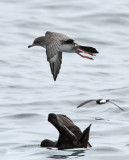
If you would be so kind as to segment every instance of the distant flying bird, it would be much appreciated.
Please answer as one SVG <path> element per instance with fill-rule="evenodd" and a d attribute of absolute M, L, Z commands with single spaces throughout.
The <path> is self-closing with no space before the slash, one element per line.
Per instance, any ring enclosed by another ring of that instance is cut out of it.
<path fill-rule="evenodd" d="M 87 104 L 93 101 L 96 101 L 97 104 L 104 104 L 108 102 L 112 103 L 113 104 L 119 108 L 120 110 L 124 111 L 124 109 L 123 109 L 119 106 L 113 102 L 109 99 L 91 99 L 89 100 L 88 100 L 84 102 L 77 106 L 77 108 L 79 108 L 86 104 Z"/>
<path fill-rule="evenodd" d="M 80 52 L 93 56 L 98 52 L 95 48 L 87 46 L 83 46 L 79 45 L 78 44 L 74 42 L 74 40 L 63 34 L 54 32 L 47 31 L 45 35 L 46 36 L 42 36 L 35 39 L 32 45 L 29 45 L 28 48 L 35 46 L 40 46 L 46 48 L 47 61 L 49 61 L 51 70 L 51 72 L 55 81 L 56 81 L 57 76 L 61 67 L 62 59 L 62 52 L 65 52 L 76 53 L 82 57 L 85 58 L 92 60 L 93 60 L 93 58 L 80 54 Z"/>

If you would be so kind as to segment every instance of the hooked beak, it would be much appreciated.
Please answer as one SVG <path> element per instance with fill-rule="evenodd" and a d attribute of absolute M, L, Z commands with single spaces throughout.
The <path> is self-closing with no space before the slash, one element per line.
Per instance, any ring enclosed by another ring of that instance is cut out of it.
<path fill-rule="evenodd" d="M 31 44 L 33 45 L 29 45 L 28 48 L 35 46 L 35 44 Z"/>

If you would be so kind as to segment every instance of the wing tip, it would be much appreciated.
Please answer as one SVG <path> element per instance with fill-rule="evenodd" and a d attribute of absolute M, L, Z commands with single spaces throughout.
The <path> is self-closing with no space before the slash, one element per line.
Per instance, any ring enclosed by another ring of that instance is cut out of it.
<path fill-rule="evenodd" d="M 77 108 L 80 108 L 81 106 L 82 105 L 78 105 Z"/>
<path fill-rule="evenodd" d="M 56 77 L 53 76 L 54 80 L 55 81 L 56 81 Z"/>
<path fill-rule="evenodd" d="M 58 74 L 55 75 L 52 73 L 54 81 L 56 81 L 57 77 Z"/>

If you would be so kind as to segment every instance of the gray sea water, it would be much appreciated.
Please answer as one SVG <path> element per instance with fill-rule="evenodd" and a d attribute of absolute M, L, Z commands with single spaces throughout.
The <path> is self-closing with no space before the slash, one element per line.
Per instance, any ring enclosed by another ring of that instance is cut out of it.
<path fill-rule="evenodd" d="M 0 160 L 47 160 L 58 159 L 101 160 L 129 160 L 129 67 L 129 0 L 68 0 L 21 0 L 0 0 L 0 82 Z M 26 47 L 31 44 L 36 37 L 44 35 L 46 31 L 53 31 L 66 34 L 80 44 L 95 47 L 99 52 L 94 61 L 82 58 L 76 54 L 70 53 L 63 53 L 63 59 L 62 66 L 56 82 L 54 82 L 51 74 L 49 65 L 46 59 L 46 54 L 44 49 L 40 47 L 36 47 L 29 49 Z M 92 123 L 90 135 L 90 143 L 94 146 L 90 149 L 81 149 L 63 150 L 40 148 L 39 145 L 42 140 L 48 138 L 56 141 L 58 137 L 58 132 L 47 120 L 49 113 L 66 114 L 77 125 L 83 130 Z M 122 111 L 116 107 L 109 103 L 102 105 L 98 105 L 93 102 L 79 109 L 76 108 L 80 103 L 88 99 L 97 99 L 104 98 L 111 99 L 126 110 Z"/>

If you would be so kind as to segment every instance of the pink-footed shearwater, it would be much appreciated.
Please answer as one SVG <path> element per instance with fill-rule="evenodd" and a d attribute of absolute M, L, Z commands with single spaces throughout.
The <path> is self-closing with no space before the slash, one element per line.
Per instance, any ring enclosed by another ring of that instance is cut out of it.
<path fill-rule="evenodd" d="M 28 46 L 28 48 L 35 46 L 40 46 L 46 48 L 47 61 L 49 61 L 51 70 L 51 72 L 55 81 L 56 81 L 57 76 L 61 67 L 62 59 L 62 52 L 69 52 L 76 53 L 82 57 L 85 58 L 92 60 L 93 60 L 93 58 L 80 54 L 80 52 L 88 54 L 92 56 L 93 56 L 98 52 L 95 48 L 87 46 L 83 46 L 79 45 L 78 44 L 74 42 L 74 40 L 63 34 L 54 32 L 47 31 L 44 36 L 39 37 L 34 40 L 33 44 Z"/>

